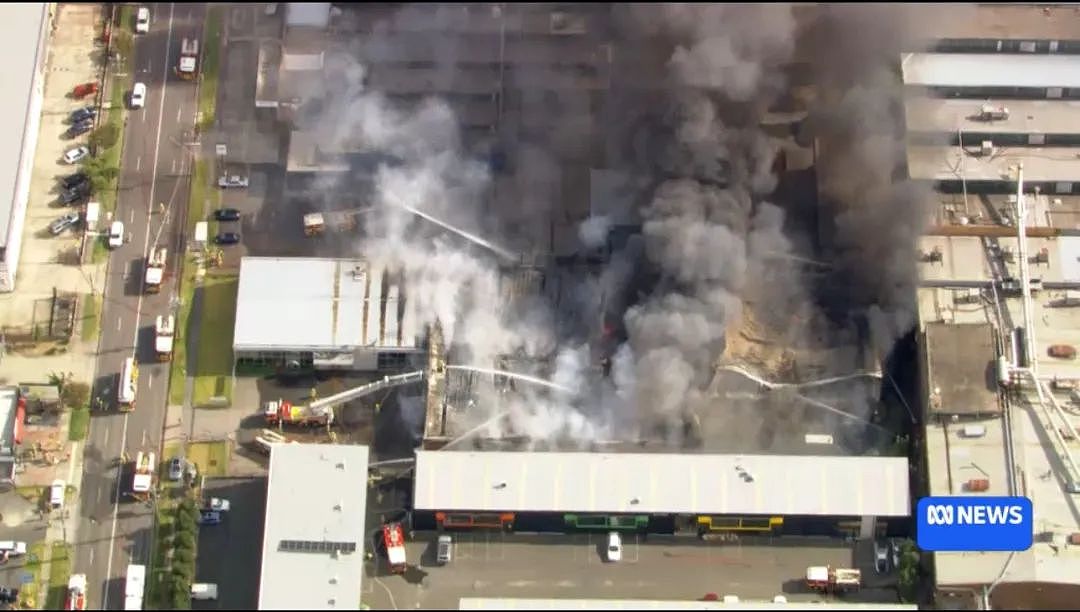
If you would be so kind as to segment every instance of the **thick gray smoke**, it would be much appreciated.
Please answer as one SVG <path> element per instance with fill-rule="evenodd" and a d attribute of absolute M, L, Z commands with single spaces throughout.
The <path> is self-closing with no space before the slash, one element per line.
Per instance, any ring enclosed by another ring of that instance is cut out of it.
<path fill-rule="evenodd" d="M 423 321 L 440 324 L 456 361 L 494 368 L 508 355 L 549 364 L 533 371 L 581 392 L 573 397 L 518 385 L 514 394 L 488 388 L 476 403 L 478 423 L 499 412 L 509 417 L 490 421 L 491 430 L 536 439 L 569 439 L 581 442 L 654 436 L 659 426 L 673 443 L 683 442 L 675 431 L 696 417 L 697 407 L 718 401 L 711 386 L 717 361 L 749 302 L 758 318 L 794 337 L 807 333 L 792 321 L 811 319 L 816 308 L 810 296 L 810 278 L 795 260 L 785 210 L 769 201 L 778 183 L 772 169 L 779 146 L 759 126 L 762 113 L 786 91 L 784 66 L 791 62 L 802 30 L 791 5 L 666 5 L 614 7 L 615 56 L 607 126 L 593 125 L 581 118 L 589 96 L 564 87 L 554 99 L 523 94 L 510 122 L 550 115 L 550 129 L 525 134 L 515 150 L 517 206 L 492 204 L 493 179 L 474 148 L 464 143 L 454 110 L 444 101 L 428 100 L 405 107 L 366 87 L 362 57 L 388 52 L 389 31 L 405 22 L 415 30 L 431 11 L 400 10 L 361 44 L 360 61 L 336 58 L 337 89 L 318 119 L 327 144 L 355 148 L 355 142 L 388 159 L 373 171 L 374 207 L 359 254 L 404 272 L 408 307 Z M 844 31 L 850 46 L 816 77 L 832 86 L 846 65 L 860 63 L 858 85 L 839 84 L 840 97 L 814 112 L 807 131 L 824 138 L 844 171 L 825 172 L 825 192 L 838 203 L 835 258 L 852 281 L 850 294 L 836 298 L 847 308 L 869 314 L 885 345 L 911 325 L 912 245 L 918 230 L 913 206 L 920 194 L 891 180 L 902 153 L 889 109 L 899 89 L 889 71 L 899 50 L 895 37 L 872 35 L 893 25 L 892 18 L 874 7 L 851 17 L 824 10 L 823 31 L 852 21 L 871 33 L 859 37 Z M 602 247 L 614 223 L 640 223 L 642 239 L 615 253 L 607 270 L 596 278 L 565 281 L 562 311 L 541 300 L 507 301 L 507 278 L 488 250 L 448 234 L 402 209 L 415 208 L 483 238 L 524 248 L 535 247 L 552 211 L 563 202 L 561 169 L 571 161 L 589 167 L 587 139 L 606 133 L 606 167 L 624 171 L 645 183 L 615 205 L 613 213 L 583 220 L 577 232 L 584 250 Z M 601 303 L 624 314 L 625 342 L 611 352 L 610 376 L 598 382 L 591 334 L 560 321 L 569 302 L 580 319 L 599 318 Z M 538 68 L 523 68 L 510 77 L 519 81 L 554 77 Z M 456 79 L 456 67 L 448 60 L 436 68 L 436 79 Z M 477 50 L 444 48 L 441 57 L 454 58 Z M 641 287 L 628 287 L 643 267 L 650 279 Z"/>

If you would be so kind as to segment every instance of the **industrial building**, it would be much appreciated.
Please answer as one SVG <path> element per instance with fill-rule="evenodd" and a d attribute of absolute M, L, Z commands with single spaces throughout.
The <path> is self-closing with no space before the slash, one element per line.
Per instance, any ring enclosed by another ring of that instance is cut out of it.
<path fill-rule="evenodd" d="M 1080 287 L 1080 200 L 1071 194 L 1080 175 L 1080 109 L 1064 99 L 1080 96 L 1076 56 L 1055 54 L 1078 43 L 1041 42 L 1015 41 L 984 45 L 988 53 L 913 54 L 903 57 L 909 139 L 908 159 L 911 178 L 936 185 L 925 234 L 919 241 L 918 337 L 925 424 L 925 495 L 1023 495 L 1032 499 L 1035 513 L 1035 544 L 1027 551 L 1012 553 L 933 553 L 932 559 L 939 605 L 953 607 L 952 599 L 990 600 L 997 607 L 1070 605 L 1080 585 L 1080 550 L 1069 543 L 1070 535 L 1080 532 L 1080 520 L 1073 509 L 1080 475 L 1073 457 L 1079 437 L 1075 389 L 1080 382 L 1080 370 L 1066 348 L 1080 344 L 1080 303 L 1073 290 Z M 1024 54 L 1000 52 L 1015 47 Z"/>
<path fill-rule="evenodd" d="M 0 166 L 0 292 L 14 291 L 20 257 L 24 223 L 28 204 L 32 170 L 36 149 L 42 108 L 45 80 L 46 44 L 49 37 L 50 3 L 11 3 L 0 8 L 0 19 L 3 36 L 9 47 L 9 52 L 0 70 L 0 82 L 4 82 L 7 92 L 0 138 L 4 152 Z"/>
<path fill-rule="evenodd" d="M 528 531 L 563 531 L 579 529 L 623 529 L 657 533 L 703 534 L 715 531 L 872 536 L 888 532 L 889 521 L 906 521 L 910 513 L 908 460 L 900 457 L 797 457 L 773 455 L 711 455 L 707 454 L 417 451 L 413 521 L 418 527 L 455 529 L 488 528 Z"/>
<path fill-rule="evenodd" d="M 400 274 L 366 261 L 310 258 L 279 258 L 245 257 L 241 260 L 233 349 L 238 365 L 312 367 L 316 369 L 370 371 L 393 371 L 405 367 L 413 356 L 424 355 L 424 330 L 407 299 Z"/>
<path fill-rule="evenodd" d="M 18 458 L 17 446 L 21 444 L 26 414 L 26 401 L 16 386 L 0 387 L 0 490 L 7 490 L 15 486 L 15 477 Z"/>
<path fill-rule="evenodd" d="M 327 444 L 280 444 L 273 449 L 270 460 L 258 603 L 258 610 L 355 610 L 360 606 L 364 573 L 366 486 L 369 451 L 367 446 Z"/>

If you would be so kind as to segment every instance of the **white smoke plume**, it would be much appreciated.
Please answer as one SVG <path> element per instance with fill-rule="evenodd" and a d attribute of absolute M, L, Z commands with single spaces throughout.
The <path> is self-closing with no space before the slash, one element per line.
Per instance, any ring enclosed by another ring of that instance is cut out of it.
<path fill-rule="evenodd" d="M 739 319 L 746 299 L 756 300 L 781 320 L 811 307 L 804 277 L 783 257 L 795 250 L 786 235 L 784 211 L 766 201 L 778 183 L 772 169 L 777 147 L 757 126 L 758 110 L 774 101 L 785 88 L 782 65 L 791 60 L 799 28 L 790 5 L 635 4 L 619 13 L 623 51 L 657 55 L 627 67 L 657 66 L 656 87 L 615 92 L 611 165 L 651 180 L 640 205 L 629 198 L 620 204 L 642 223 L 643 261 L 617 252 L 604 275 L 568 290 L 576 307 L 599 310 L 600 296 L 621 302 L 626 341 L 612 352 L 609 377 L 598 383 L 586 333 L 567 334 L 552 306 L 538 299 L 506 305 L 505 276 L 490 252 L 444 232 L 402 209 L 416 208 L 464 230 L 495 240 L 519 233 L 520 225 L 559 196 L 542 192 L 558 180 L 549 162 L 553 156 L 581 153 L 562 131 L 555 152 L 522 145 L 538 189 L 526 190 L 516 210 L 493 211 L 488 195 L 493 182 L 487 166 L 465 149 L 452 108 L 435 98 L 404 110 L 364 86 L 365 69 L 347 59 L 336 59 L 337 88 L 317 122 L 328 148 L 361 146 L 388 158 L 374 173 L 374 207 L 359 254 L 403 272 L 407 305 L 421 321 L 440 324 L 457 361 L 489 368 L 508 355 L 547 361 L 547 370 L 534 372 L 580 392 L 569 397 L 519 385 L 515 394 L 485 391 L 475 423 L 504 411 L 509 417 L 492 421 L 491 432 L 518 434 L 534 440 L 571 440 L 583 445 L 613 437 L 649 437 L 660 425 L 671 443 L 681 442 L 672 432 L 692 416 L 689 406 L 711 401 L 706 393 L 731 323 Z M 579 225 L 579 239 L 588 249 L 602 246 L 615 219 L 599 215 Z M 895 299 L 882 289 L 866 300 L 885 314 L 881 320 L 897 322 Z M 619 295 L 643 267 L 651 276 L 645 296 Z M 860 184 L 849 196 L 856 199 L 876 186 Z M 867 173 L 867 182 L 888 181 L 881 173 Z M 855 213 L 850 222 L 861 226 L 865 221 Z M 394 18 L 408 19 L 408 8 Z M 863 244 L 851 252 L 867 254 Z"/>

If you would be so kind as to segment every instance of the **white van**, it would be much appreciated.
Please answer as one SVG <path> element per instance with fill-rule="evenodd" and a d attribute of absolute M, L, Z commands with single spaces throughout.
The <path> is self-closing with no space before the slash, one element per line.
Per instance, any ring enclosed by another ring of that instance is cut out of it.
<path fill-rule="evenodd" d="M 118 220 L 112 222 L 108 237 L 108 244 L 110 248 L 120 248 L 124 243 L 124 226 L 122 222 Z"/>
<path fill-rule="evenodd" d="M 216 584 L 210 583 L 193 583 L 191 586 L 191 598 L 197 600 L 216 600 L 218 596 L 218 588 Z"/>

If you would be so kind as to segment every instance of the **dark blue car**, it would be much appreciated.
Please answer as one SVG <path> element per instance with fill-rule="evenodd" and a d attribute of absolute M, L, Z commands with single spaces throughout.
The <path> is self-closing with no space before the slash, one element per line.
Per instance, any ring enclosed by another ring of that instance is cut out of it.
<path fill-rule="evenodd" d="M 77 109 L 70 114 L 70 121 L 73 125 L 87 120 L 92 120 L 96 115 L 96 108 L 92 106 L 89 106 Z"/>
<path fill-rule="evenodd" d="M 203 525 L 216 525 L 222 523 L 222 517 L 220 512 L 216 511 L 201 511 L 199 517 L 198 524 Z"/>
<path fill-rule="evenodd" d="M 218 221 L 238 221 L 240 218 L 240 214 L 238 210 L 233 208 L 223 208 L 215 211 L 214 214 L 214 218 Z"/>
<path fill-rule="evenodd" d="M 220 245 L 225 245 L 236 244 L 240 242 L 240 235 L 235 232 L 223 232 L 216 235 L 215 242 Z"/>
<path fill-rule="evenodd" d="M 90 131 L 93 129 L 93 120 L 86 120 L 74 124 L 69 127 L 67 134 L 69 138 L 74 138 Z"/>

